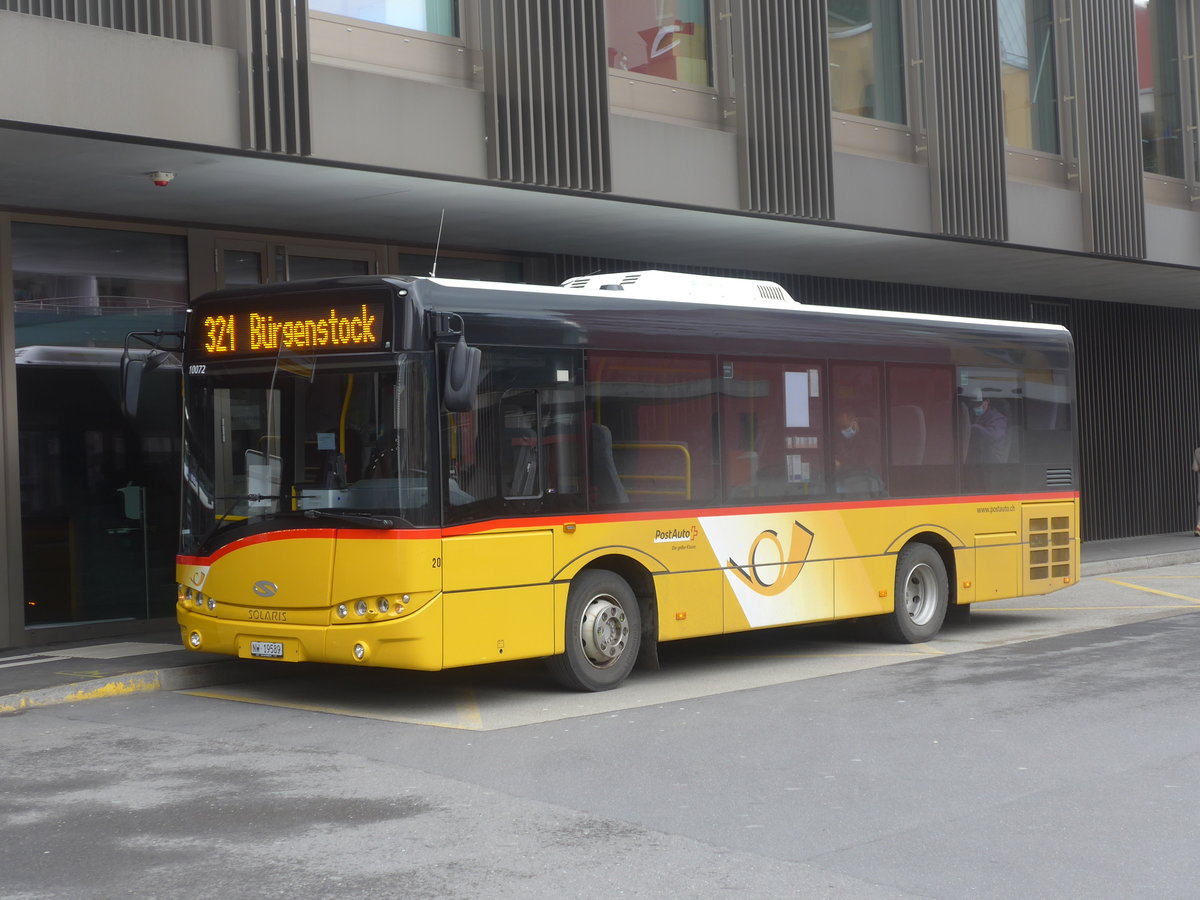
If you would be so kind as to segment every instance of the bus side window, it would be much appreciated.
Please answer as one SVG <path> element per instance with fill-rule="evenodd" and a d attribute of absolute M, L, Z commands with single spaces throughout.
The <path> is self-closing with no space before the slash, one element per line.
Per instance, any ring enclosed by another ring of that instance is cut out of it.
<path fill-rule="evenodd" d="M 715 394 L 712 358 L 669 354 L 642 355 L 593 352 L 588 354 L 589 441 L 594 443 L 592 425 L 601 425 L 611 435 L 612 458 L 622 491 L 610 484 L 601 494 L 595 459 L 592 463 L 591 502 L 599 506 L 620 502 L 623 494 L 631 507 L 655 507 L 713 498 L 715 492 L 714 453 Z"/>
<path fill-rule="evenodd" d="M 1023 390 L 1025 418 L 1023 463 L 1043 466 L 1069 466 L 1072 458 L 1071 405 L 1070 373 L 1065 370 L 1042 369 L 1025 371 Z"/>
<path fill-rule="evenodd" d="M 957 470 L 955 464 L 956 433 L 954 426 L 954 368 L 947 366 L 893 365 L 887 368 L 888 425 L 887 429 L 889 462 L 888 483 L 892 496 L 932 496 L 957 491 Z"/>
<path fill-rule="evenodd" d="M 471 412 L 447 413 L 444 441 L 449 504 L 448 515 L 450 521 L 470 521 L 513 512 L 513 503 L 524 513 L 582 511 L 584 507 L 582 464 L 584 456 L 582 388 L 579 375 L 581 355 L 578 351 L 499 350 L 484 347 L 476 406 Z"/>
<path fill-rule="evenodd" d="M 832 363 L 830 393 L 833 419 L 830 434 L 833 450 L 834 479 L 836 491 L 841 494 L 867 494 L 877 497 L 886 494 L 885 473 L 883 463 L 882 405 L 881 401 L 882 369 L 880 365 L 869 363 Z"/>
<path fill-rule="evenodd" d="M 990 491 L 1016 489 L 1021 485 L 1021 472 L 1017 467 L 1022 457 L 1022 425 L 1024 406 L 1020 373 L 1015 369 L 996 367 L 965 367 L 959 371 L 959 382 L 962 387 L 959 396 L 960 432 L 963 439 L 964 485 L 967 490 Z"/>
<path fill-rule="evenodd" d="M 781 499 L 820 496 L 827 492 L 826 463 L 829 430 L 824 419 L 823 367 L 820 363 L 792 360 L 721 359 L 722 460 L 726 496 L 731 501 L 747 498 Z"/>

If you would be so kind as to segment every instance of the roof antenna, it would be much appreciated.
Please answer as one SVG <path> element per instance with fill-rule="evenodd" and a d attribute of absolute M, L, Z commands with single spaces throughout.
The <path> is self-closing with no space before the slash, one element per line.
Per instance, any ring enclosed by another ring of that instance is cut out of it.
<path fill-rule="evenodd" d="M 439 224 L 439 228 L 431 272 L 429 277 L 436 277 L 436 271 L 442 236 L 442 232 L 444 224 L 445 208 L 443 207 Z"/>

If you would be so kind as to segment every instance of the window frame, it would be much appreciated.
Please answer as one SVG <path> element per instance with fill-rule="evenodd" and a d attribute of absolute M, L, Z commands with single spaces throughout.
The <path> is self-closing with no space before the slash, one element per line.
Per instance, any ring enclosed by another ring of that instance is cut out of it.
<path fill-rule="evenodd" d="M 1200 35 L 1195 18 L 1195 0 L 1175 0 L 1175 54 L 1177 69 L 1180 114 L 1179 127 L 1181 136 L 1180 163 L 1182 175 L 1178 176 L 1149 171 L 1145 167 L 1144 141 L 1140 145 L 1142 156 L 1142 171 L 1146 202 L 1186 209 L 1199 207 L 1200 196 L 1196 196 L 1200 180 L 1200 119 L 1196 107 L 1200 99 L 1200 82 L 1195 55 Z M 1140 56 L 1135 53 L 1135 63 L 1140 69 L 1141 63 Z M 1153 47 L 1153 36 L 1148 34 L 1148 44 Z M 1141 116 L 1139 104 L 1139 137 Z M 1154 68 L 1154 57 L 1150 64 Z"/>

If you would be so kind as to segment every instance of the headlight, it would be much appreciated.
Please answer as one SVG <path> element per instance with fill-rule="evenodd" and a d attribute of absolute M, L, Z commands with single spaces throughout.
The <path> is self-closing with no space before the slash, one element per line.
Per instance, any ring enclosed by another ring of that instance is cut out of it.
<path fill-rule="evenodd" d="M 368 603 L 364 600 L 359 600 L 355 605 L 355 611 L 358 616 L 365 617 L 369 610 Z"/>
<path fill-rule="evenodd" d="M 343 619 L 347 617 L 348 613 L 348 607 L 344 604 L 339 604 L 336 610 L 337 616 Z"/>
<path fill-rule="evenodd" d="M 380 613 L 387 613 L 390 608 L 390 603 L 386 597 L 379 597 L 376 602 L 376 607 Z"/>

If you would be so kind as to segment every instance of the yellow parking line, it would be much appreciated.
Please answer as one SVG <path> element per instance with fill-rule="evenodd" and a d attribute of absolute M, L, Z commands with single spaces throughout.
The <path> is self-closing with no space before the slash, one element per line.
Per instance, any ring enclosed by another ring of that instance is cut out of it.
<path fill-rule="evenodd" d="M 944 651 L 939 650 L 936 648 L 931 646 L 927 643 L 920 643 L 912 645 L 914 650 L 921 655 L 949 655 Z"/>
<path fill-rule="evenodd" d="M 460 723 L 421 719 L 413 717 L 394 716 L 361 711 L 346 707 L 338 707 L 307 704 L 271 699 L 271 700 L 205 690 L 187 690 L 179 693 L 210 699 L 221 700 L 335 715 L 374 719 L 405 724 L 412 724 L 475 731 L 482 730 L 481 716 L 473 723 Z"/>
<path fill-rule="evenodd" d="M 859 652 L 808 652 L 798 651 L 794 653 L 777 653 L 747 656 L 724 655 L 712 658 L 715 660 L 736 661 L 750 661 L 772 659 L 819 659 L 864 658 L 872 659 L 889 658 L 901 658 L 906 659 L 919 658 L 930 654 L 914 650 L 909 652 L 899 651 Z M 948 655 L 943 651 L 932 651 L 938 655 Z"/>
<path fill-rule="evenodd" d="M 460 690 L 456 705 L 461 724 L 457 727 L 472 730 L 483 730 L 482 714 L 474 691 L 468 689 Z"/>
<path fill-rule="evenodd" d="M 1159 609 L 1190 609 L 1196 607 L 1173 604 L 1169 605 L 1161 604 L 1118 605 L 1032 607 L 1002 607 L 991 604 L 972 604 L 973 613 L 984 612 L 1011 612 L 1022 611 L 1026 612 L 1041 611 L 1081 611 L 1104 610 L 1136 610 Z M 1191 600 L 1194 605 L 1200 602 L 1189 598 L 1183 597 L 1179 599 Z"/>
<path fill-rule="evenodd" d="M 1116 585 L 1154 594 L 1187 601 L 1196 604 L 1200 604 L 1200 599 L 1172 593 L 1151 588 L 1128 583 L 1111 579 L 1102 579 Z"/>

